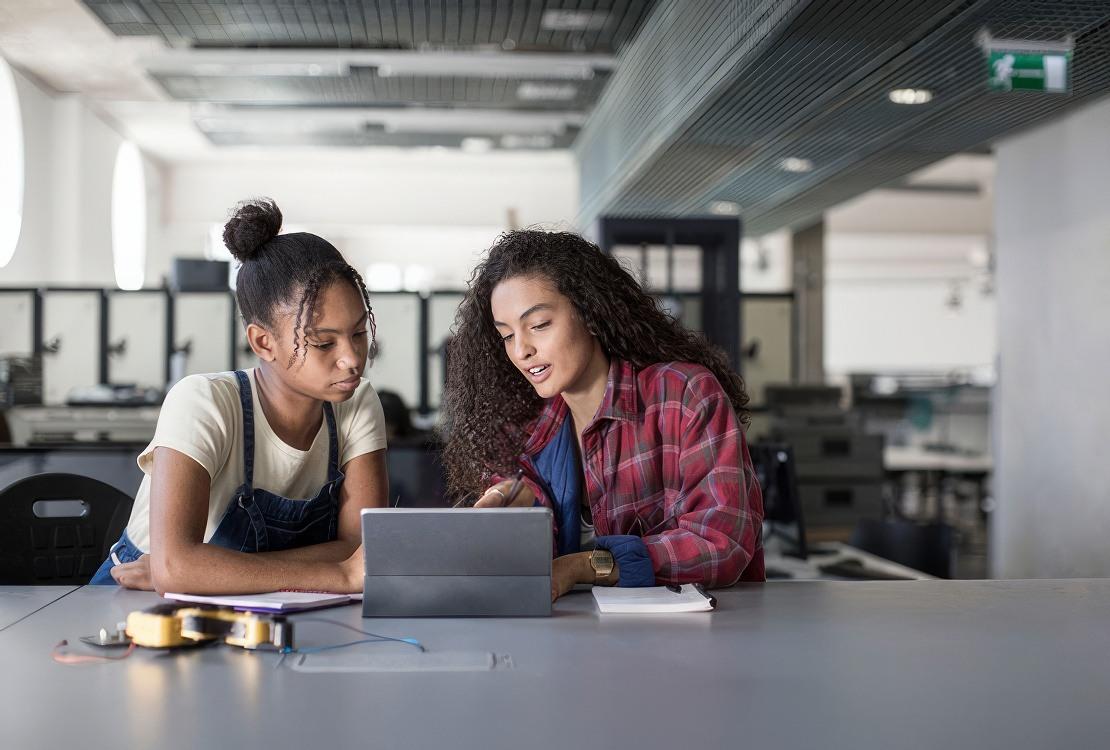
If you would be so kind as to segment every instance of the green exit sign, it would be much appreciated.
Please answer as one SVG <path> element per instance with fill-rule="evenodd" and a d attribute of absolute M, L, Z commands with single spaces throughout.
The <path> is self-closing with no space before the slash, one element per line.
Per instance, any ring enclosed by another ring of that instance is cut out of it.
<path fill-rule="evenodd" d="M 1069 89 L 1070 52 L 1035 52 L 992 50 L 987 55 L 989 70 L 989 88 L 994 91 L 1001 91 L 1005 92 L 1019 90 L 1067 93 Z"/>

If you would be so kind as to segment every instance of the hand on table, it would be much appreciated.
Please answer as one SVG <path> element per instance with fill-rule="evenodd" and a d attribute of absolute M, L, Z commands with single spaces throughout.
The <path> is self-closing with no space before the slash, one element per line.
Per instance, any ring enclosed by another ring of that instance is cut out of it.
<path fill-rule="evenodd" d="M 131 589 L 155 591 L 150 570 L 150 554 L 142 554 L 139 558 L 132 562 L 115 565 L 110 569 L 110 573 L 120 586 Z"/>

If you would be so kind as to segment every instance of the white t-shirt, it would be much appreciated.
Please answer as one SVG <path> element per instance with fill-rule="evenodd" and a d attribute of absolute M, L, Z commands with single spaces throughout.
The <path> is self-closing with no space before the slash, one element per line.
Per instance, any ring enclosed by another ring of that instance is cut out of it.
<path fill-rule="evenodd" d="M 136 460 L 145 475 L 137 493 L 126 534 L 139 549 L 148 553 L 150 542 L 149 519 L 150 483 L 154 448 L 167 447 L 187 455 L 204 467 L 212 480 L 204 542 L 212 538 L 236 490 L 244 482 L 243 421 L 238 382 L 233 372 L 186 376 L 168 392 L 160 411 L 155 436 Z M 254 487 L 288 498 L 311 500 L 326 482 L 330 441 L 325 418 L 308 452 L 284 444 L 269 425 L 259 401 L 254 369 L 247 371 L 252 387 L 254 426 Z M 357 456 L 386 448 L 385 420 L 377 394 L 365 378 L 349 400 L 333 405 L 338 436 L 340 468 Z"/>

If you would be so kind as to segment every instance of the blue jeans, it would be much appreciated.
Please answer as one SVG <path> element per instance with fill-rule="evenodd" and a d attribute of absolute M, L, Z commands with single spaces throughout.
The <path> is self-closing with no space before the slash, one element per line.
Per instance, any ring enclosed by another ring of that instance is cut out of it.
<path fill-rule="evenodd" d="M 116 565 L 136 561 L 143 553 L 130 540 L 125 530 L 118 541 L 111 547 L 109 556 L 91 578 L 90 585 L 118 585 L 111 575 L 110 570 Z"/>

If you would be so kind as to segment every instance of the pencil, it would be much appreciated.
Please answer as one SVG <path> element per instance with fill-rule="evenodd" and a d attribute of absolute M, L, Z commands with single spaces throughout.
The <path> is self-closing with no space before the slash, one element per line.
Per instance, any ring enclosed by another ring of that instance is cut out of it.
<path fill-rule="evenodd" d="M 502 507 L 506 507 L 510 506 L 523 485 L 523 469 L 518 469 Z"/>

